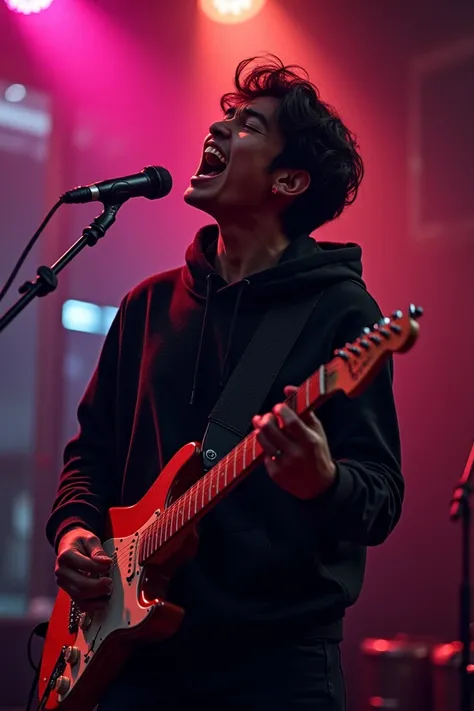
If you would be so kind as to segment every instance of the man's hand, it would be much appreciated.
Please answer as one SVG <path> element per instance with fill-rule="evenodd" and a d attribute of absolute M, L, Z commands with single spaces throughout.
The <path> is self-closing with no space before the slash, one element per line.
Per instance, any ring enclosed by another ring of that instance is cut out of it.
<path fill-rule="evenodd" d="M 60 541 L 55 569 L 56 578 L 59 586 L 63 588 L 84 612 L 102 609 L 106 607 L 108 598 L 112 590 L 112 581 L 108 574 L 112 563 L 111 559 L 102 548 L 100 541 L 94 534 L 83 528 L 75 528 L 65 533 Z"/>
<path fill-rule="evenodd" d="M 310 499 L 322 494 L 335 482 L 336 466 L 331 456 L 327 440 L 321 423 L 313 413 L 302 419 L 284 403 L 274 406 L 272 413 L 254 417 L 252 422 L 257 434 L 257 438 L 265 453 L 265 464 L 269 474 L 275 482 L 288 492 L 301 499 Z M 289 397 L 297 391 L 297 387 L 289 386 L 285 388 L 285 396 Z"/>

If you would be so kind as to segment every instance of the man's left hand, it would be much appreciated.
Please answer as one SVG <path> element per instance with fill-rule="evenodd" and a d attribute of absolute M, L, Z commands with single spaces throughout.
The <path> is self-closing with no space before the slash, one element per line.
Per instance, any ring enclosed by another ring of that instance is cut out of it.
<path fill-rule="evenodd" d="M 336 466 L 331 456 L 326 436 L 321 423 L 312 411 L 304 420 L 285 404 L 281 403 L 274 407 L 271 413 L 254 417 L 252 422 L 257 434 L 257 438 L 265 453 L 265 464 L 270 477 L 286 491 L 301 499 L 310 499 L 322 494 L 330 488 L 336 478 Z M 292 396 L 298 389 L 293 386 L 287 386 L 284 391 L 286 397 Z"/>

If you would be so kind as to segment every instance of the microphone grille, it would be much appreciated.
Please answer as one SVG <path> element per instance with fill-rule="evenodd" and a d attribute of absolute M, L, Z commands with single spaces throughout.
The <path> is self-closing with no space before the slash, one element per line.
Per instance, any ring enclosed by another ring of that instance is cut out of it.
<path fill-rule="evenodd" d="M 150 188 L 149 193 L 146 197 L 149 199 L 155 199 L 167 196 L 170 192 L 173 184 L 172 177 L 169 171 L 163 167 L 159 166 L 146 166 L 143 171 L 148 177 L 150 181 Z"/>

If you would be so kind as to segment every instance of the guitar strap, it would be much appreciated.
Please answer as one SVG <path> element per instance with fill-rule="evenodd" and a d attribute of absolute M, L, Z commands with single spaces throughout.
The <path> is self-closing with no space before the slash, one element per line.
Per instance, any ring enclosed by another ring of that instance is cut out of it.
<path fill-rule="evenodd" d="M 204 469 L 208 470 L 237 445 L 248 433 L 251 419 L 259 411 L 284 363 L 310 316 L 314 311 L 324 292 L 320 291 L 304 301 L 291 301 L 267 311 L 226 384 L 222 393 L 210 415 L 202 446 Z"/>

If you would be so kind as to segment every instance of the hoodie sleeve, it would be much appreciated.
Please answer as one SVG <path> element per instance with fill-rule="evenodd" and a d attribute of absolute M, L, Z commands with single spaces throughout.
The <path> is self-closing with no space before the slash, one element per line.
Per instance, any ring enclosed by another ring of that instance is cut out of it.
<path fill-rule="evenodd" d="M 78 408 L 79 433 L 67 444 L 64 452 L 63 465 L 56 497 L 46 528 L 47 538 L 56 549 L 61 537 L 67 530 L 76 526 L 80 526 L 100 535 L 113 490 L 117 485 L 115 413 L 116 389 L 120 343 L 122 305 L 113 322 L 105 339 L 96 369 Z"/>
<path fill-rule="evenodd" d="M 404 483 L 401 471 L 401 457 L 399 431 L 392 387 L 393 363 L 389 360 L 366 390 L 356 398 L 349 398 L 343 393 L 339 393 L 322 406 L 318 413 L 326 433 L 333 458 L 337 466 L 336 480 L 331 489 L 314 502 L 318 509 L 318 517 L 324 529 L 339 539 L 369 546 L 381 544 L 389 535 L 400 518 L 404 491 Z M 351 306 L 338 328 L 334 342 L 334 348 L 338 348 L 358 338 L 363 327 L 373 324 L 382 317 L 376 304 L 367 293 L 361 292 L 358 304 Z"/>

